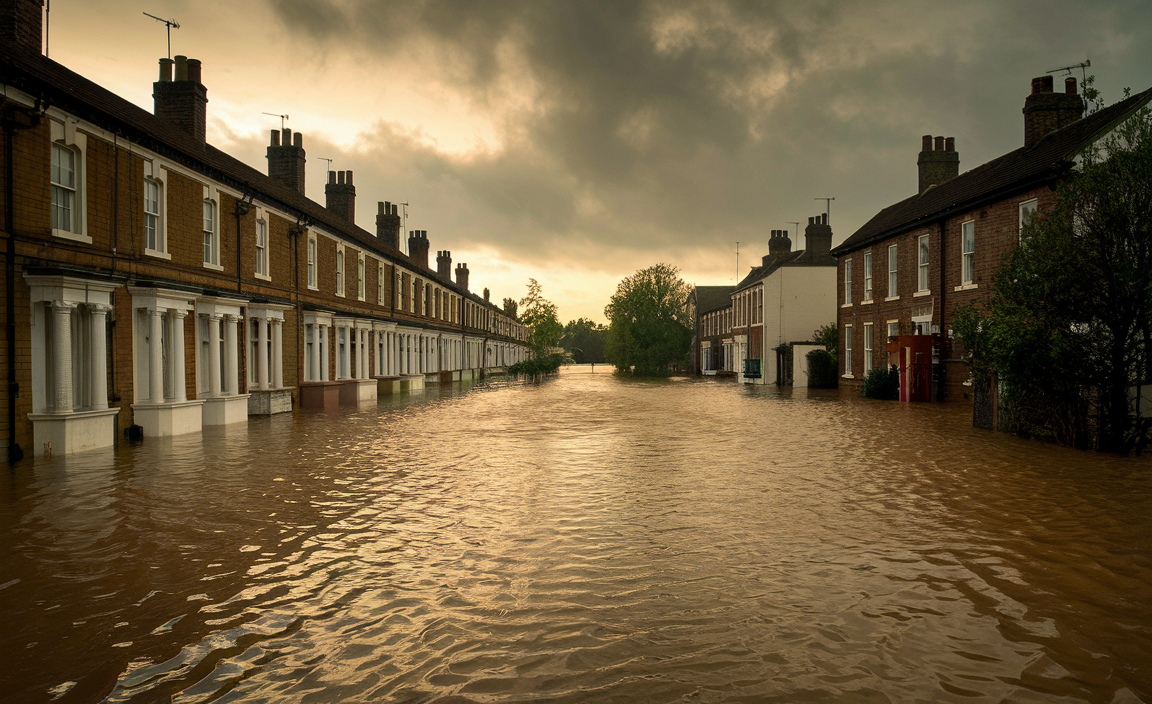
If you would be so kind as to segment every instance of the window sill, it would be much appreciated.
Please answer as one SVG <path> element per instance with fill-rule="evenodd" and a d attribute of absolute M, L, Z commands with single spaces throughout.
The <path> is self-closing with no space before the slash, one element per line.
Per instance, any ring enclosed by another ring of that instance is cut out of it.
<path fill-rule="evenodd" d="M 869 305 L 873 304 L 874 301 L 872 299 L 861 301 L 861 305 Z"/>
<path fill-rule="evenodd" d="M 849 373 L 842 375 L 842 378 L 849 379 L 853 379 L 855 378 L 853 374 Z"/>
<path fill-rule="evenodd" d="M 956 286 L 953 290 L 957 292 L 976 289 L 978 288 L 978 284 L 974 283 L 969 283 Z"/>
<path fill-rule="evenodd" d="M 144 252 L 145 256 L 153 257 L 166 260 L 171 260 L 171 254 L 158 250 L 154 250 L 145 248 Z"/>
<path fill-rule="evenodd" d="M 931 295 L 931 291 L 930 290 L 927 290 L 923 291 L 918 291 L 913 294 L 913 297 L 922 297 Z"/>
<path fill-rule="evenodd" d="M 334 295 L 338 297 L 344 298 L 345 297 L 344 293 L 340 292 L 335 292 Z"/>
<path fill-rule="evenodd" d="M 61 229 L 53 229 L 52 232 L 53 236 L 59 238 L 88 244 L 92 244 L 92 238 L 86 235 Z"/>
<path fill-rule="evenodd" d="M 221 265 L 208 262 L 203 262 L 203 268 L 204 268 L 216 271 L 224 271 L 224 267 Z"/>
<path fill-rule="evenodd" d="M 265 281 L 270 282 L 272 281 L 272 277 L 269 275 L 257 273 L 254 273 L 254 278 Z"/>
<path fill-rule="evenodd" d="M 841 308 L 849 308 L 853 306 L 853 304 L 851 303 L 845 303 L 840 305 Z"/>
<path fill-rule="evenodd" d="M 318 286 L 313 285 L 309 285 L 308 287 L 307 285 L 308 290 L 313 291 L 319 291 L 319 290 Z"/>
<path fill-rule="evenodd" d="M 900 295 L 895 295 L 897 296 L 890 296 L 885 298 L 884 301 L 887 302 L 896 301 L 900 300 Z"/>

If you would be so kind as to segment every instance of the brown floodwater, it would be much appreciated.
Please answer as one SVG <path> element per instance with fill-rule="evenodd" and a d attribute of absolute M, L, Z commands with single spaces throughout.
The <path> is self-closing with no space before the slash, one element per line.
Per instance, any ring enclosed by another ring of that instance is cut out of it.
<path fill-rule="evenodd" d="M 1054 447 L 972 429 L 962 408 L 866 401 L 845 392 L 749 388 L 714 380 L 631 381 L 582 367 L 538 385 L 459 385 L 381 401 L 370 409 L 255 419 L 246 426 L 84 455 L 24 461 L 0 481 L 0 699 L 12 702 L 466 702 L 1152 702 L 1152 465 L 1143 458 L 1115 458 Z"/>

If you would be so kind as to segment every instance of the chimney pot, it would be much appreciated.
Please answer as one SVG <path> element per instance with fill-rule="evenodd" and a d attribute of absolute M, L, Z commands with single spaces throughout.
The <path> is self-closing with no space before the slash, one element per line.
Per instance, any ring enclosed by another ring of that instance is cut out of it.
<path fill-rule="evenodd" d="M 395 216 L 398 216 L 398 205 L 394 204 L 392 207 L 391 214 Z"/>
<path fill-rule="evenodd" d="M 814 217 L 809 217 L 808 220 L 808 224 L 813 226 L 815 219 Z"/>
<path fill-rule="evenodd" d="M 1054 81 L 1053 76 L 1049 75 L 1043 76 L 1043 92 L 1048 93 L 1053 93 Z"/>
<path fill-rule="evenodd" d="M 302 149 L 303 148 L 302 143 L 302 133 L 296 132 L 293 136 L 293 143 L 294 147 Z"/>
<path fill-rule="evenodd" d="M 345 171 L 337 171 L 337 183 L 341 185 L 345 183 Z"/>
<path fill-rule="evenodd" d="M 1031 95 L 1035 95 L 1041 93 L 1043 90 L 1043 77 L 1037 77 L 1032 79 Z"/>
<path fill-rule="evenodd" d="M 328 171 L 328 184 L 336 184 L 336 171 Z"/>
<path fill-rule="evenodd" d="M 173 60 L 169 58 L 163 58 L 159 59 L 160 71 L 159 81 L 167 83 L 172 81 L 173 73 Z"/>
<path fill-rule="evenodd" d="M 924 135 L 922 138 L 922 151 L 933 151 L 933 140 L 932 135 Z"/>
<path fill-rule="evenodd" d="M 935 151 L 945 151 L 945 138 L 942 136 L 935 136 Z"/>
<path fill-rule="evenodd" d="M 824 213 L 821 217 L 821 224 L 826 225 L 827 225 L 828 218 L 828 214 Z"/>
<path fill-rule="evenodd" d="M 202 83 L 202 62 L 197 59 L 189 59 L 187 62 L 187 76 L 189 81 L 196 83 Z"/>
<path fill-rule="evenodd" d="M 948 137 L 946 140 L 946 152 L 955 152 L 955 141 L 954 137 Z"/>
<path fill-rule="evenodd" d="M 353 185 L 353 171 L 349 169 L 346 173 L 346 181 L 347 185 Z"/>
<path fill-rule="evenodd" d="M 188 80 L 188 60 L 186 56 L 178 55 L 175 58 L 175 81 L 179 82 Z"/>
<path fill-rule="evenodd" d="M 1070 94 L 1077 94 L 1077 79 L 1070 76 L 1065 78 L 1065 93 Z"/>
<path fill-rule="evenodd" d="M 276 147 L 280 146 L 280 132 L 277 130 L 271 130 L 270 137 L 270 146 L 274 146 Z"/>

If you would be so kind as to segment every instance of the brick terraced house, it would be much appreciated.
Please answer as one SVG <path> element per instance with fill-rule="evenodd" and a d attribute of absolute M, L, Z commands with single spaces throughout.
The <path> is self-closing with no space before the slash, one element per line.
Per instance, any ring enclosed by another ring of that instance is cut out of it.
<path fill-rule="evenodd" d="M 689 301 L 690 313 L 693 323 L 693 338 L 692 342 L 694 374 L 714 376 L 719 372 L 727 370 L 724 353 L 724 339 L 731 331 L 730 319 L 732 307 L 731 296 L 734 286 L 698 286 L 693 288 Z"/>
<path fill-rule="evenodd" d="M 967 398 L 967 368 L 958 357 L 962 351 L 949 330 L 956 308 L 988 300 L 993 276 L 1006 256 L 1018 244 L 1021 229 L 1028 218 L 1052 208 L 1056 201 L 1055 188 L 1080 153 L 1152 100 L 1152 89 L 1085 116 L 1085 101 L 1078 93 L 1075 78 L 1066 78 L 1064 93 L 1054 93 L 1051 75 L 1034 79 L 1024 107 L 1024 143 L 1021 147 L 960 175 L 959 158 L 952 138 L 924 136 L 919 159 L 919 193 L 882 210 L 831 252 L 838 260 L 837 281 L 840 383 L 857 387 L 869 369 L 895 364 L 901 371 L 901 400 L 938 400 Z"/>
<path fill-rule="evenodd" d="M 5 349 L 0 362 L 8 383 L 0 391 L 0 423 L 13 461 L 26 449 L 62 454 L 109 446 L 126 435 L 145 438 L 199 432 L 203 426 L 246 422 L 248 416 L 376 400 L 378 394 L 471 378 L 526 357 L 525 329 L 488 300 L 469 291 L 467 264 L 457 264 L 454 281 L 450 251 L 437 252 L 436 270 L 429 267 L 427 231 L 409 231 L 407 255 L 400 251 L 397 205 L 379 202 L 375 233 L 356 226 L 353 172 L 329 172 L 323 207 L 304 195 L 305 153 L 302 136 L 287 129 L 271 132 L 267 175 L 216 149 L 205 140 L 207 95 L 199 60 L 161 58 L 152 114 L 41 55 L 43 0 L 0 0 L 0 85 L 2 96 L 3 200 Z"/>

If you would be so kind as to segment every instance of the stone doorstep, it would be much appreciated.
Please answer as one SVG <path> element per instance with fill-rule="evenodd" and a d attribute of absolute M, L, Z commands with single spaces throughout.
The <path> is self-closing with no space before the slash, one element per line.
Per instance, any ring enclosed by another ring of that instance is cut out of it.
<path fill-rule="evenodd" d="M 64 455 L 115 446 L 117 432 L 116 417 L 119 412 L 119 408 L 57 413 L 30 413 L 26 415 L 33 424 L 34 443 L 32 455 L 45 454 L 57 454 Z"/>
<path fill-rule="evenodd" d="M 132 404 L 134 422 L 144 428 L 144 438 L 180 435 L 202 431 L 203 424 L 203 412 L 201 407 L 204 403 L 204 399 L 158 404 L 144 402 Z"/>
<path fill-rule="evenodd" d="M 283 387 L 276 389 L 255 389 L 250 391 L 247 407 L 247 415 L 265 416 L 291 412 L 293 408 L 293 393 L 294 387 Z"/>
<path fill-rule="evenodd" d="M 319 381 L 315 382 L 302 382 L 300 386 L 300 402 L 301 408 L 308 408 L 331 409 L 340 406 L 340 389 L 343 381 Z"/>
<path fill-rule="evenodd" d="M 358 405 L 364 402 L 376 399 L 378 383 L 372 379 L 347 379 L 339 381 L 339 402 L 343 405 Z"/>
<path fill-rule="evenodd" d="M 227 425 L 247 421 L 249 394 L 239 394 L 230 396 L 204 397 L 203 420 L 203 426 Z"/>

